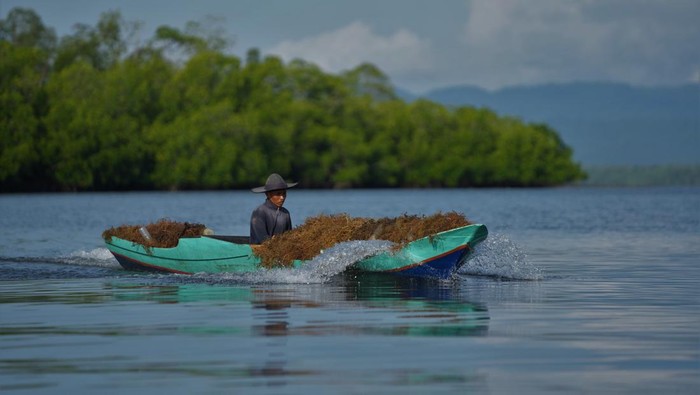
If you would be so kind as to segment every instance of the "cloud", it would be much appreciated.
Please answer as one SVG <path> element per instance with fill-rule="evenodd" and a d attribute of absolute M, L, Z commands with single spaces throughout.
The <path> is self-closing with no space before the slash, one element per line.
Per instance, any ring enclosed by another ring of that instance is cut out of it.
<path fill-rule="evenodd" d="M 460 7 L 440 8 L 441 18 L 431 18 L 424 12 L 419 19 L 406 17 L 414 10 L 399 10 L 389 19 L 361 17 L 354 22 L 297 40 L 286 40 L 264 50 L 288 60 L 301 58 L 315 63 L 327 71 L 334 72 L 349 69 L 363 62 L 372 62 L 387 73 L 396 85 L 418 92 L 441 86 L 468 84 L 494 89 L 512 85 L 578 81 L 614 81 L 646 85 L 675 84 L 698 80 L 700 73 L 700 52 L 696 47 L 700 39 L 700 24 L 695 20 L 700 13 L 700 3 L 696 0 L 605 0 L 466 0 Z M 394 26 L 388 33 L 378 33 L 377 26 Z"/>
<path fill-rule="evenodd" d="M 328 72 L 337 72 L 352 68 L 364 62 L 373 63 L 388 74 L 397 75 L 431 69 L 430 43 L 427 39 L 423 39 L 406 29 L 400 29 L 387 36 L 376 34 L 365 22 L 357 21 L 333 31 L 294 41 L 290 40 L 284 41 L 265 51 L 277 55 L 288 61 L 297 58 L 312 62 Z"/>
<path fill-rule="evenodd" d="M 543 0 L 527 1 L 513 0 L 483 1 L 475 0 L 470 3 L 468 16 L 461 41 L 465 55 L 464 68 L 472 74 L 462 77 L 492 88 L 515 84 L 579 80 L 611 80 L 642 84 L 677 83 L 692 81 L 700 66 L 700 53 L 696 47 L 700 34 L 700 26 L 695 19 L 700 13 L 699 3 L 689 0 L 660 1 L 642 0 L 632 2 L 621 0 L 608 0 L 604 2 L 585 0 Z"/>

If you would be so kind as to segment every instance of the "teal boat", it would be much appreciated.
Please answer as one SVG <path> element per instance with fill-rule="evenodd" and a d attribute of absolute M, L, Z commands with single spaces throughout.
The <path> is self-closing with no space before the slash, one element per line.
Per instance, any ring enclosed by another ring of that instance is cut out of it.
<path fill-rule="evenodd" d="M 123 268 L 130 270 L 165 272 L 183 274 L 206 273 L 241 273 L 265 270 L 259 257 L 255 255 L 252 246 L 247 243 L 248 237 L 230 236 L 212 236 L 179 238 L 178 246 L 170 248 L 146 247 L 137 243 L 115 237 L 105 242 L 107 247 Z M 475 246 L 488 236 L 487 228 L 479 223 L 449 230 L 408 243 L 398 251 L 383 252 L 360 259 L 349 268 L 363 272 L 386 273 L 408 276 L 447 278 L 462 266 Z M 306 261 L 294 261 L 293 267 L 302 267 Z"/>

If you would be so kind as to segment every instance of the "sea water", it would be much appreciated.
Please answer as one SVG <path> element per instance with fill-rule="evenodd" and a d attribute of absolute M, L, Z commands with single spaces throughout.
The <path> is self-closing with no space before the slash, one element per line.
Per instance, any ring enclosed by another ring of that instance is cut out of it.
<path fill-rule="evenodd" d="M 260 202 L 260 196 L 246 191 L 0 195 L 0 392 L 36 394 L 91 393 L 263 393 L 286 394 L 311 393 L 488 393 L 698 393 L 700 382 L 700 188 L 651 188 L 639 189 L 557 188 L 549 189 L 290 191 L 287 203 L 296 226 L 312 215 L 341 213 L 369 217 L 460 211 L 474 222 L 487 224 L 490 234 L 457 275 L 445 281 L 359 274 L 345 270 L 354 260 L 389 249 L 390 243 L 379 241 L 351 241 L 326 250 L 306 267 L 294 270 L 279 269 L 253 274 L 153 274 L 124 271 L 104 247 L 100 233 L 113 225 L 150 223 L 162 218 L 203 223 L 219 234 L 246 235 L 250 213 Z"/>

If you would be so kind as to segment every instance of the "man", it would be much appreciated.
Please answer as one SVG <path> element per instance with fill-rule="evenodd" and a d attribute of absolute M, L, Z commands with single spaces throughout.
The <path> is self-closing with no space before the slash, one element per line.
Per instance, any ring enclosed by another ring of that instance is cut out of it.
<path fill-rule="evenodd" d="M 254 193 L 260 193 L 264 192 L 266 196 L 265 202 L 255 209 L 251 215 L 250 230 L 250 244 L 260 244 L 275 235 L 291 230 L 292 226 L 290 214 L 288 210 L 282 207 L 286 199 L 286 190 L 297 185 L 299 183 L 287 183 L 279 174 L 273 173 L 268 177 L 264 186 L 251 189 Z"/>

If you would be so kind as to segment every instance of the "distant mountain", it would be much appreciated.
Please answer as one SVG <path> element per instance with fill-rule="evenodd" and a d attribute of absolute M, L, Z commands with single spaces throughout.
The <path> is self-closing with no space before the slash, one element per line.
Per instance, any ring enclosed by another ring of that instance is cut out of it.
<path fill-rule="evenodd" d="M 639 87 L 616 83 L 570 83 L 512 87 L 492 92 L 471 86 L 456 86 L 431 91 L 421 97 L 450 106 L 465 105 L 490 108 L 500 115 L 514 116 L 528 122 L 546 123 L 558 131 L 566 143 L 574 149 L 575 159 L 586 165 L 643 165 L 666 164 L 700 164 L 700 84 L 691 84 L 671 87 Z M 408 92 L 402 91 L 400 96 L 407 100 L 412 99 Z"/>

